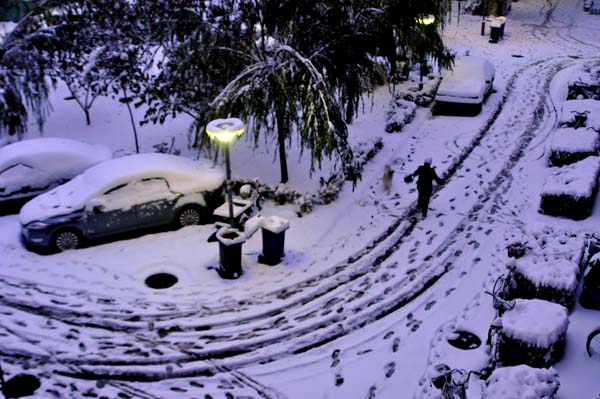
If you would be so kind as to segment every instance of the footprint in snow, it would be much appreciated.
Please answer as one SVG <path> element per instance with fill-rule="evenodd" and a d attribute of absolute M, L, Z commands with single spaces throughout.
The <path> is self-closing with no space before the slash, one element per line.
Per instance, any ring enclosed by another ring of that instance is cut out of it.
<path fill-rule="evenodd" d="M 336 374 L 335 377 L 335 386 L 340 386 L 344 383 L 344 379 L 340 374 Z"/>
<path fill-rule="evenodd" d="M 400 338 L 395 338 L 392 345 L 392 352 L 394 352 L 394 353 L 398 351 L 400 344 L 401 341 Z"/>
<path fill-rule="evenodd" d="M 395 366 L 395 362 L 391 362 L 387 364 L 386 365 L 384 369 L 386 378 L 389 378 L 394 374 L 396 365 Z"/>

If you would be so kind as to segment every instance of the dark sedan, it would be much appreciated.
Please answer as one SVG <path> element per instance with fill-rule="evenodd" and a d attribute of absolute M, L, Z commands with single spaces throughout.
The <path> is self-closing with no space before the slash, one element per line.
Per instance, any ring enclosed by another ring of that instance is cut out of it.
<path fill-rule="evenodd" d="M 21 209 L 20 217 L 24 241 L 30 246 L 62 251 L 79 248 L 85 240 L 114 235 L 130 231 L 171 224 L 180 227 L 208 222 L 214 209 L 223 203 L 223 186 L 225 179 L 223 171 L 202 162 L 167 154 L 137 154 L 104 162 L 89 169 L 69 182 L 35 198 Z"/>

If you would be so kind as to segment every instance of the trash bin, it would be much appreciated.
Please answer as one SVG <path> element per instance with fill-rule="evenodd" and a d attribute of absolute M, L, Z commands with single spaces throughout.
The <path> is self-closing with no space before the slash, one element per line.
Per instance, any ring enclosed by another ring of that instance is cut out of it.
<path fill-rule="evenodd" d="M 223 227 L 217 232 L 216 237 L 219 244 L 219 267 L 217 271 L 222 278 L 227 279 L 238 279 L 242 274 L 241 257 L 242 245 L 246 239 L 245 235 L 241 232 L 239 230 L 228 227 Z"/>
<path fill-rule="evenodd" d="M 261 263 L 273 266 L 279 264 L 284 256 L 285 231 L 289 228 L 289 221 L 283 218 L 275 216 L 271 216 L 263 219 L 261 223 L 263 250 L 258 260 Z"/>
<path fill-rule="evenodd" d="M 501 24 L 497 23 L 498 22 L 493 22 L 490 26 L 490 38 L 489 42 L 492 43 L 496 43 L 500 40 L 501 36 Z"/>

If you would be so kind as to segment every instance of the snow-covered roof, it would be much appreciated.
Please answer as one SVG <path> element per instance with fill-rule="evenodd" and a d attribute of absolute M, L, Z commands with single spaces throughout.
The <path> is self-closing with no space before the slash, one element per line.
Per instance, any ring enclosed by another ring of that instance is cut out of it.
<path fill-rule="evenodd" d="M 550 147 L 552 151 L 557 152 L 577 153 L 578 152 L 593 152 L 597 151 L 600 145 L 600 138 L 597 132 L 591 129 L 581 128 L 577 129 L 571 128 L 560 128 L 555 131 L 553 135 Z"/>
<path fill-rule="evenodd" d="M 566 333 L 569 324 L 568 317 L 568 311 L 564 306 L 544 300 L 536 299 L 515 299 L 515 306 L 511 309 L 506 311 L 502 316 L 502 330 L 505 335 L 537 347 L 546 348 L 556 342 L 562 334 Z"/>
<path fill-rule="evenodd" d="M 590 198 L 597 183 L 597 179 L 600 168 L 600 158 L 596 156 L 591 156 L 581 161 L 561 167 L 548 168 L 549 174 L 546 178 L 542 190 L 542 195 L 558 195 L 565 194 L 576 198 L 581 197 Z"/>
<path fill-rule="evenodd" d="M 21 223 L 26 224 L 32 221 L 68 213 L 84 207 L 87 201 L 119 185 L 147 178 L 165 178 L 168 182 L 171 191 L 186 194 L 195 192 L 215 190 L 221 186 L 225 179 L 225 174 L 220 168 L 214 167 L 207 161 L 198 161 L 183 157 L 167 154 L 153 153 L 151 154 L 136 154 L 110 160 L 99 164 L 89 169 L 69 182 L 35 198 L 29 202 L 21 209 L 20 216 Z"/>
<path fill-rule="evenodd" d="M 553 368 L 546 369 L 540 368 L 535 368 L 525 365 L 516 365 L 518 366 L 496 368 L 489 377 L 485 388 L 483 397 L 486 399 L 543 399 L 554 398 L 559 388 L 558 372 Z"/>
<path fill-rule="evenodd" d="M 477 97 L 483 94 L 487 86 L 486 81 L 493 80 L 495 72 L 494 66 L 490 62 L 483 58 L 477 57 L 464 57 L 455 60 L 454 68 L 445 72 L 440 85 L 437 91 L 437 95 L 465 97 Z"/>
<path fill-rule="evenodd" d="M 0 148 L 0 185 L 3 189 L 3 195 L 8 195 L 26 186 L 36 189 L 46 189 L 50 184 L 60 180 L 66 180 L 71 179 L 93 165 L 110 159 L 113 155 L 108 147 L 99 145 L 92 145 L 73 140 L 60 138 L 39 138 L 13 143 Z"/>
<path fill-rule="evenodd" d="M 547 260 L 537 256 L 526 256 L 516 260 L 515 265 L 515 270 L 519 273 L 524 276 L 536 286 L 546 286 L 573 291 L 576 289 L 578 283 L 579 267 L 577 264 L 566 259 Z"/>

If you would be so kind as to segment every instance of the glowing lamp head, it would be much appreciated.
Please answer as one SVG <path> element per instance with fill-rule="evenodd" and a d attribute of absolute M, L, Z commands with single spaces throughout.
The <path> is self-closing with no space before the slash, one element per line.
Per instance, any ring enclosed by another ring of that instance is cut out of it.
<path fill-rule="evenodd" d="M 431 15 L 426 15 L 428 16 L 421 17 L 417 19 L 417 22 L 422 25 L 430 25 L 434 23 L 435 23 L 435 16 Z"/>
<path fill-rule="evenodd" d="M 244 126 L 243 122 L 239 119 L 235 118 L 229 118 L 227 119 L 217 119 L 209 122 L 206 128 L 206 133 L 211 139 L 215 139 L 222 143 L 230 143 L 233 139 L 242 135 L 244 131 Z"/>

